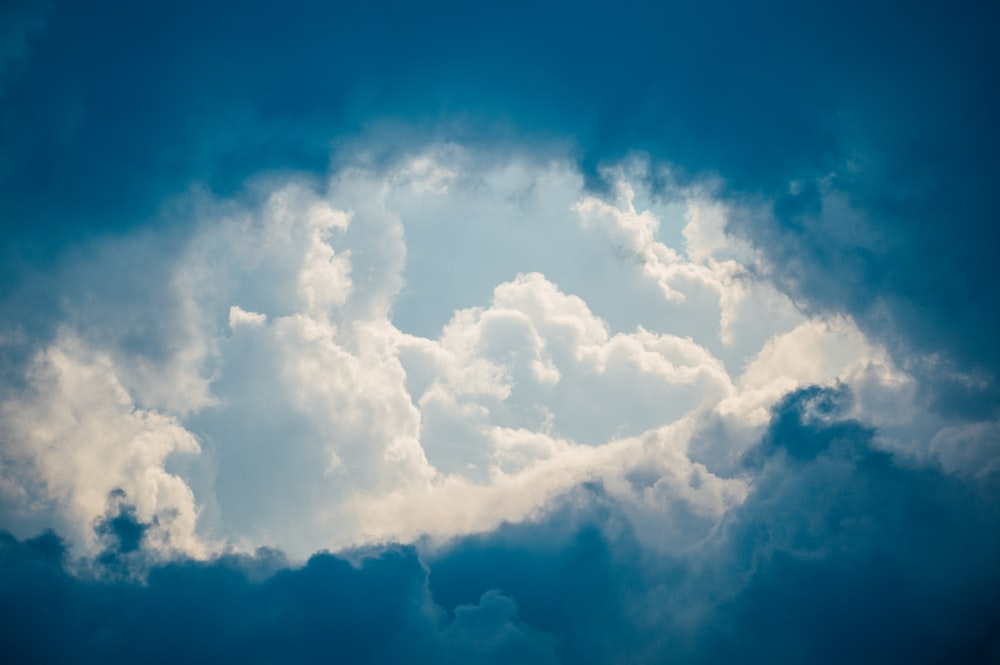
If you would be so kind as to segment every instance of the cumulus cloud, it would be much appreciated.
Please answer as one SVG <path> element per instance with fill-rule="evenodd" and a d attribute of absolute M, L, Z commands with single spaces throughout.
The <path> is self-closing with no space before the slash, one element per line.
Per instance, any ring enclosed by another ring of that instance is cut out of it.
<path fill-rule="evenodd" d="M 919 420 L 913 380 L 847 316 L 808 317 L 763 277 L 749 246 L 726 235 L 727 205 L 711 198 L 711 186 L 674 186 L 654 197 L 648 178 L 660 168 L 639 160 L 608 171 L 613 187 L 606 200 L 585 192 L 581 175 L 565 162 L 541 164 L 514 156 L 504 163 L 446 144 L 387 165 L 343 164 L 323 184 L 296 177 L 258 180 L 235 200 L 194 199 L 190 241 L 151 262 L 164 277 L 147 291 L 169 306 L 149 306 L 138 330 L 129 298 L 120 309 L 102 300 L 99 319 L 80 308 L 30 367 L 26 389 L 10 392 L 7 456 L 28 471 L 22 483 L 11 473 L 3 485 L 28 515 L 45 505 L 76 526 L 66 533 L 87 548 L 90 525 L 113 487 L 127 491 L 143 520 L 155 516 L 171 547 L 197 554 L 210 542 L 248 548 L 275 543 L 301 558 L 320 548 L 427 536 L 446 539 L 537 516 L 551 501 L 583 483 L 598 482 L 625 507 L 641 541 L 665 550 L 686 550 L 702 540 L 747 496 L 748 479 L 738 471 L 739 460 L 767 426 L 770 409 L 790 392 L 810 385 L 847 386 L 858 395 L 852 415 L 880 429 L 882 446 L 921 464 L 992 459 L 988 452 L 941 456 L 943 429 L 962 425 L 945 419 Z M 461 304 L 480 290 L 410 288 L 410 247 L 422 260 L 449 229 L 470 240 L 446 248 L 456 257 L 441 281 L 499 279 L 469 306 Z M 66 269 L 78 281 L 109 279 L 99 270 L 117 251 L 143 257 L 154 238 L 98 244 L 89 269 Z M 428 321 L 408 313 L 453 297 L 450 315 L 426 334 Z M 157 346 L 132 348 L 126 340 L 152 326 L 174 332 Z M 605 271 L 597 276 L 575 266 L 586 256 L 596 256 Z M 615 295 L 632 289 L 652 289 L 627 307 Z M 61 462 L 67 446 L 78 452 L 78 469 Z M 485 227 L 469 227 L 472 211 L 490 221 Z M 66 422 L 58 432 L 32 424 L 39 421 Z M 622 262 L 621 247 L 645 258 Z M 554 254 L 543 244 L 558 238 L 563 250 Z M 82 398 L 98 402 L 89 410 L 72 406 Z"/>
<path fill-rule="evenodd" d="M 198 510 L 193 493 L 183 479 L 163 468 L 167 457 L 174 454 L 194 455 L 200 450 L 197 440 L 177 419 L 157 411 L 139 408 L 122 384 L 108 355 L 88 348 L 84 342 L 67 332 L 57 343 L 37 355 L 29 370 L 27 392 L 6 402 L 0 408 L 3 423 L 4 499 L 26 513 L 38 508 L 37 502 L 50 502 L 57 505 L 61 527 L 90 550 L 96 546 L 90 526 L 104 511 L 105 498 L 113 489 L 124 489 L 134 501 L 137 514 L 146 521 L 157 521 L 150 537 L 163 555 L 179 552 L 197 554 L 204 549 L 195 529 Z"/>
<path fill-rule="evenodd" d="M 660 220 L 652 210 L 637 211 L 635 207 L 635 192 L 623 171 L 613 175 L 616 202 L 612 204 L 594 196 L 587 196 L 573 207 L 585 222 L 603 226 L 624 254 L 640 266 L 643 275 L 657 284 L 664 298 L 669 301 L 684 301 L 688 291 L 704 290 L 716 296 L 719 313 L 719 338 L 727 346 L 734 342 L 734 327 L 738 309 L 747 296 L 752 284 L 746 277 L 748 271 L 754 268 L 748 247 L 724 235 L 725 213 L 722 206 L 696 191 L 687 192 L 686 221 L 682 231 L 685 242 L 684 250 L 673 248 L 658 239 Z M 775 304 L 782 305 L 781 298 L 774 298 Z"/>
<path fill-rule="evenodd" d="M 107 549 L 91 561 L 73 560 L 52 532 L 27 541 L 0 535 L 0 628 L 8 654 L 24 660 L 127 662 L 155 650 L 156 657 L 213 660 L 221 654 L 316 663 L 338 658 L 364 663 L 416 658 L 433 662 L 529 662 L 554 663 L 655 662 L 707 663 L 738 658 L 750 663 L 877 662 L 899 657 L 909 662 L 992 662 L 996 657 L 1000 583 L 994 563 L 999 554 L 995 483 L 974 481 L 900 462 L 874 445 L 873 430 L 850 417 L 853 395 L 845 388 L 807 388 L 788 395 L 773 408 L 770 421 L 741 464 L 754 478 L 746 496 L 704 537 L 680 550 L 646 547 L 627 501 L 600 480 L 570 490 L 532 519 L 439 545 L 423 541 L 418 547 L 381 546 L 334 555 L 322 552 L 293 567 L 276 550 L 166 563 L 137 559 L 148 543 L 149 528 L 126 503 L 117 502 L 98 525 Z M 660 510 L 653 524 L 662 531 L 678 535 L 680 515 Z M 142 585 L 121 576 L 129 565 L 142 571 Z M 62 639 L 40 639 L 41 627 Z"/>

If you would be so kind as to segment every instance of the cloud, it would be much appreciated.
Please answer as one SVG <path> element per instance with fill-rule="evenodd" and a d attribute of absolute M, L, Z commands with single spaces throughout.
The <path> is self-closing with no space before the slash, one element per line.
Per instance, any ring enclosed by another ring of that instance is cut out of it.
<path fill-rule="evenodd" d="M 63 545 L 52 533 L 22 543 L 4 533 L 0 547 L 4 655 L 20 662 L 127 662 L 136 659 L 163 663 L 181 658 L 194 663 L 236 658 L 253 662 L 277 660 L 307 663 L 339 659 L 360 663 L 388 663 L 408 659 L 445 663 L 556 662 L 552 640 L 521 623 L 514 602 L 499 593 L 487 593 L 479 601 L 455 609 L 453 618 L 447 617 L 428 597 L 425 571 L 412 548 L 390 548 L 366 559 L 359 567 L 328 554 L 316 554 L 302 568 L 281 569 L 259 581 L 252 578 L 254 567 L 273 567 L 266 551 L 251 557 L 227 557 L 203 563 L 185 560 L 152 568 L 144 584 L 73 577 L 62 569 Z M 44 634 L 58 635 L 60 639 L 44 639 Z"/>
<path fill-rule="evenodd" d="M 309 660 L 335 652 L 350 661 L 573 662 L 885 662 L 996 662 L 998 376 L 995 201 L 997 129 L 995 5 L 844 2 L 824 7 L 788 2 L 557 4 L 318 6 L 176 2 L 150 8 L 109 0 L 81 2 L 5 3 L 0 21 L 0 529 L 0 609 L 13 660 Z"/>
<path fill-rule="evenodd" d="M 734 625 L 711 631 L 723 639 L 719 657 L 738 652 L 756 659 L 779 655 L 790 660 L 816 653 L 817 645 L 828 644 L 825 658 L 880 660 L 886 653 L 912 649 L 916 660 L 959 658 L 973 662 L 995 658 L 996 581 L 986 561 L 997 546 L 991 525 L 996 519 L 993 483 L 967 484 L 957 478 L 897 461 L 873 447 L 872 432 L 860 423 L 845 418 L 851 397 L 847 392 L 810 389 L 788 396 L 778 407 L 760 452 L 766 457 L 749 500 L 733 512 L 728 534 L 734 556 L 741 558 L 750 578 L 745 592 L 721 605 L 721 615 Z M 797 630 L 785 632 L 784 622 L 795 621 Z M 914 626 L 927 626 L 927 633 L 916 637 Z"/>
<path fill-rule="evenodd" d="M 165 470 L 164 462 L 171 454 L 197 454 L 200 449 L 196 438 L 171 416 L 138 407 L 122 384 L 108 355 L 93 351 L 69 332 L 34 359 L 29 372 L 30 391 L 2 404 L 4 473 L 3 480 L 4 499 L 24 514 L 45 508 L 46 502 L 57 505 L 62 519 L 58 523 L 88 550 L 96 546 L 89 527 L 93 519 L 103 513 L 106 495 L 114 488 L 123 488 L 135 503 L 137 514 L 146 521 L 156 518 L 157 524 L 150 537 L 165 556 L 178 551 L 196 554 L 204 548 L 194 530 L 198 512 L 192 491 L 182 478 Z"/>
<path fill-rule="evenodd" d="M 73 544 L 92 549 L 89 531 L 112 487 L 127 491 L 144 520 L 156 515 L 167 546 L 199 555 L 226 542 L 244 549 L 277 545 L 301 559 L 318 549 L 392 540 L 446 539 L 537 516 L 553 500 L 583 483 L 600 482 L 637 524 L 637 538 L 653 548 L 685 550 L 704 539 L 746 495 L 747 479 L 738 473 L 740 457 L 764 431 L 771 408 L 790 392 L 810 385 L 850 387 L 857 396 L 851 415 L 877 429 L 879 445 L 922 466 L 944 462 L 956 474 L 993 461 L 988 445 L 966 454 L 968 436 L 955 438 L 956 452 L 940 456 L 947 429 L 990 424 L 921 414 L 918 383 L 847 316 L 807 317 L 760 274 L 752 250 L 724 233 L 731 210 L 704 185 L 677 186 L 669 199 L 654 196 L 643 175 L 667 170 L 639 159 L 607 171 L 618 187 L 605 200 L 585 191 L 581 174 L 566 162 L 503 161 L 449 143 L 387 165 L 343 164 L 323 183 L 300 176 L 261 178 L 231 200 L 196 197 L 184 204 L 193 216 L 189 238 L 158 252 L 159 236 L 144 233 L 97 243 L 54 275 L 48 290 L 72 295 L 54 317 L 52 340 L 23 338 L 11 348 L 37 349 L 25 372 L 8 385 L 6 459 L 20 469 L 3 480 L 13 506 L 6 523 L 23 535 L 57 515 Z M 451 267 L 429 281 L 412 273 L 408 261 L 424 262 L 444 251 Z M 654 271 L 618 257 L 621 244 L 670 259 Z M 453 305 L 439 325 L 412 313 L 445 301 Z M 68 445 L 80 456 L 76 467 L 62 461 Z M 149 265 L 156 278 L 128 279 Z M 673 524 L 669 537 L 656 527 L 657 519 Z M 633 288 L 641 294 L 633 303 L 619 297 Z M 67 423 L 56 432 L 33 423 Z M 579 258 L 595 257 L 596 274 Z M 489 224 L 470 226 L 472 212 Z M 184 516 L 170 528 L 166 513 Z"/>
<path fill-rule="evenodd" d="M 541 13 L 519 3 L 469 9 L 431 2 L 415 13 L 397 2 L 377 10 L 292 3 L 280 13 L 255 3 L 236 16 L 219 3 L 176 2 L 149 12 L 108 0 L 95 5 L 53 1 L 43 20 L 17 20 L 11 41 L 20 55 L 5 71 L 0 169 L 6 256 L 12 262 L 45 260 L 72 238 L 148 223 L 168 198 L 198 186 L 225 197 L 256 173 L 295 168 L 322 174 L 336 146 L 335 162 L 353 151 L 352 139 L 367 129 L 384 137 L 370 157 L 382 164 L 441 140 L 459 140 L 503 153 L 516 143 L 543 160 L 571 145 L 590 187 L 602 188 L 601 167 L 637 149 L 675 165 L 675 177 L 693 181 L 708 173 L 721 183 L 720 199 L 760 203 L 760 214 L 731 220 L 797 299 L 828 315 L 847 311 L 867 333 L 885 339 L 897 361 L 923 373 L 932 409 L 995 418 L 997 357 L 990 332 L 996 327 L 992 261 L 996 133 L 994 6 L 965 1 L 960 8 L 892 2 L 876 11 L 861 1 L 820 7 L 786 3 L 624 3 L 613 13 L 562 2 Z M 449 175 L 415 163 L 409 172 L 427 193 L 449 187 Z M 913 356 L 941 357 L 926 367 Z M 398 24 L 384 16 L 406 15 Z"/>
<path fill-rule="evenodd" d="M 266 315 L 254 312 L 248 312 L 236 305 L 230 307 L 229 320 L 230 328 L 235 328 L 241 326 L 258 327 L 264 324 L 267 319 Z"/>
<path fill-rule="evenodd" d="M 996 658 L 1000 584 L 994 563 L 999 553 L 995 482 L 973 481 L 899 462 L 873 445 L 872 429 L 849 418 L 852 395 L 845 389 L 805 388 L 778 403 L 765 432 L 746 455 L 744 470 L 754 473 L 749 494 L 703 539 L 688 550 L 655 550 L 643 545 L 627 505 L 598 481 L 569 491 L 536 518 L 439 545 L 425 542 L 416 547 L 382 546 L 336 556 L 322 552 L 291 568 L 279 553 L 262 549 L 251 555 L 225 555 L 206 561 L 151 562 L 142 584 L 106 574 L 120 559 L 99 558 L 81 571 L 54 533 L 22 541 L 5 534 L 0 542 L 0 602 L 5 648 L 20 659 L 123 662 L 151 652 L 158 658 L 216 659 L 220 655 L 316 662 L 340 657 L 355 662 L 390 662 L 406 656 L 436 662 L 659 662 L 704 663 L 739 657 L 747 662 L 880 662 L 894 656 L 913 662 L 990 662 Z M 117 504 L 103 524 L 121 523 L 114 533 L 148 533 L 126 504 Z M 129 553 L 132 541 L 110 541 L 113 553 Z M 660 515 L 660 530 L 675 531 Z"/>
<path fill-rule="evenodd" d="M 844 661 L 877 662 L 890 653 L 925 663 L 954 657 L 981 663 L 996 657 L 997 577 L 990 562 L 1000 544 L 995 537 L 995 486 L 989 482 L 971 486 L 955 477 L 898 463 L 872 446 L 872 430 L 844 417 L 851 397 L 845 391 L 809 389 L 790 395 L 777 406 L 768 429 L 746 462 L 755 472 L 749 496 L 728 513 L 721 526 L 692 551 L 657 555 L 636 545 L 630 521 L 623 518 L 619 504 L 597 489 L 586 502 L 569 502 L 548 520 L 514 526 L 465 540 L 428 560 L 434 597 L 446 607 L 474 596 L 484 587 L 497 587 L 517 600 L 525 622 L 566 638 L 568 662 L 648 661 L 707 662 L 736 658 L 752 662 Z"/>

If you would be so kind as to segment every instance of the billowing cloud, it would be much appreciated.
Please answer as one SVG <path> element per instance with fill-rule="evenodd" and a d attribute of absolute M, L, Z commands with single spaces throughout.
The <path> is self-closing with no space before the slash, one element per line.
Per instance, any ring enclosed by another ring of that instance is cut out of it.
<path fill-rule="evenodd" d="M 324 185 L 296 177 L 262 180 L 234 200 L 194 200 L 193 235 L 183 247 L 157 256 L 164 279 L 134 297 L 162 299 L 166 307 L 149 307 L 137 326 L 133 301 L 106 303 L 92 313 L 74 306 L 58 335 L 27 364 L 26 384 L 5 401 L 6 458 L 19 470 L 4 481 L 24 523 L 55 510 L 80 546 L 93 547 L 89 531 L 112 487 L 128 491 L 142 520 L 155 518 L 165 544 L 195 554 L 218 546 L 278 546 L 301 558 L 320 548 L 429 536 L 444 539 L 530 518 L 580 484 L 598 482 L 632 514 L 639 538 L 654 547 L 683 550 L 704 539 L 747 494 L 749 478 L 736 471 L 741 455 L 762 434 L 771 408 L 789 393 L 808 385 L 847 386 L 858 396 L 853 416 L 883 430 L 882 446 L 923 465 L 941 463 L 958 474 L 993 459 L 992 453 L 946 451 L 946 441 L 965 442 L 957 427 L 990 428 L 989 422 L 918 418 L 916 382 L 846 316 L 808 318 L 767 280 L 750 247 L 724 233 L 729 207 L 711 197 L 711 186 L 677 185 L 667 199 L 651 196 L 645 178 L 660 167 L 636 160 L 606 171 L 614 186 L 605 200 L 586 192 L 580 175 L 567 162 L 540 164 L 517 157 L 501 162 L 446 144 L 386 166 L 343 165 Z M 470 240 L 452 247 L 451 271 L 470 270 L 469 283 L 504 274 L 478 304 L 461 306 L 481 291 L 462 289 L 462 271 L 410 289 L 408 253 L 426 253 L 448 228 Z M 90 294 L 128 276 L 103 274 L 102 267 L 135 265 L 117 258 L 66 269 L 76 288 Z M 155 237 L 96 245 L 96 256 L 152 253 Z M 458 304 L 430 335 L 406 330 L 432 328 L 432 319 L 411 314 L 447 296 Z M 134 348 L 127 342 L 149 328 L 173 331 L 165 340 Z M 613 296 L 632 288 L 649 289 L 627 308 Z M 472 210 L 490 221 L 482 232 L 466 229 Z M 514 269 L 503 271 L 503 257 L 528 258 Z M 575 267 L 588 256 L 600 273 Z M 561 243 L 554 256 L 539 238 Z M 675 524 L 666 538 L 656 520 Z M 503 252 L 483 243 L 495 237 Z"/>
<path fill-rule="evenodd" d="M 637 148 L 678 165 L 679 174 L 717 173 L 727 185 L 726 198 L 763 201 L 762 213 L 734 225 L 771 260 L 788 287 L 826 311 L 848 310 L 867 331 L 893 337 L 897 359 L 944 348 L 960 374 L 977 368 L 992 377 L 998 366 L 990 335 L 998 308 L 992 283 L 994 153 L 997 147 L 996 45 L 990 30 L 998 11 L 989 3 L 963 2 L 959 8 L 892 1 L 877 12 L 861 1 L 822 7 L 785 3 L 623 3 L 613 12 L 561 2 L 541 14 L 520 3 L 471 8 L 429 2 L 417 13 L 395 2 L 380 9 L 291 3 L 280 12 L 253 2 L 237 15 L 220 3 L 178 2 L 149 11 L 106 0 L 97 5 L 62 2 L 10 4 L 10 48 L 4 65 L 0 200 L 12 261 L 22 250 L 49 257 L 49 246 L 99 230 L 127 228 L 157 212 L 163 200 L 199 184 L 229 194 L 258 172 L 292 168 L 324 171 L 332 144 L 351 151 L 347 137 L 374 127 L 386 137 L 372 159 L 384 159 L 451 135 L 504 152 L 520 136 L 544 156 L 573 142 L 593 185 L 599 165 Z M 937 388 L 937 408 L 990 410 L 996 395 L 950 379 Z M 384 19 L 396 11 L 408 18 L 399 22 Z"/>
<path fill-rule="evenodd" d="M 743 466 L 755 476 L 750 493 L 708 536 L 688 550 L 650 550 L 642 545 L 625 505 L 598 482 L 568 493 L 535 519 L 440 546 L 388 547 L 351 552 L 345 559 L 324 552 L 293 568 L 273 549 L 201 562 L 182 559 L 163 564 L 140 559 L 150 533 L 127 504 L 113 502 L 98 527 L 106 550 L 73 575 L 64 545 L 51 533 L 23 542 L 5 534 L 0 542 L 0 609 L 6 654 L 24 660 L 125 662 L 140 657 L 202 661 L 225 656 L 321 663 L 337 657 L 363 663 L 415 658 L 432 662 L 660 662 L 705 663 L 734 658 L 754 663 L 877 662 L 899 657 L 911 662 L 991 662 L 997 655 L 998 588 L 995 484 L 967 482 L 945 473 L 900 464 L 873 446 L 872 430 L 847 417 L 852 397 L 847 390 L 810 388 L 791 394 L 774 408 L 767 430 L 745 455 Z M 129 570 L 141 570 L 146 582 L 138 586 L 120 576 Z M 39 639 L 41 625 L 62 639 Z M 660 527 L 676 532 L 674 523 L 658 520 Z"/>
<path fill-rule="evenodd" d="M 62 518 L 59 525 L 88 547 L 94 546 L 90 523 L 103 512 L 106 497 L 113 489 L 125 489 L 133 499 L 140 519 L 157 522 L 150 535 L 164 555 L 179 551 L 193 555 L 202 548 L 195 533 L 197 510 L 193 494 L 184 481 L 164 468 L 165 459 L 172 454 L 198 454 L 199 442 L 173 417 L 137 407 L 116 374 L 111 357 L 89 349 L 69 332 L 57 344 L 38 355 L 30 367 L 30 391 L 1 405 L 4 445 L 3 501 L 20 504 L 23 510 L 31 510 L 37 502 L 54 501 Z"/>

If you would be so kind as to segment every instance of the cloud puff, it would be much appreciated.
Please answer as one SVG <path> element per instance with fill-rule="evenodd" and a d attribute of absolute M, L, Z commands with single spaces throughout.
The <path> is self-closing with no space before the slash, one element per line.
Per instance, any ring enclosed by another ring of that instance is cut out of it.
<path fill-rule="evenodd" d="M 230 307 L 229 320 L 230 328 L 235 328 L 241 326 L 258 327 L 264 324 L 267 319 L 266 315 L 254 312 L 248 312 L 236 305 Z"/>
<path fill-rule="evenodd" d="M 33 504 L 48 501 L 59 506 L 64 521 L 59 522 L 77 541 L 92 549 L 95 545 L 90 528 L 91 521 L 102 513 L 106 495 L 115 488 L 123 488 L 133 498 L 138 516 L 145 521 L 157 520 L 150 537 L 165 556 L 178 551 L 196 555 L 203 548 L 194 530 L 198 512 L 192 492 L 184 480 L 163 468 L 167 457 L 174 454 L 196 455 L 200 450 L 197 440 L 173 417 L 157 411 L 138 408 L 117 375 L 110 356 L 91 350 L 68 331 L 60 340 L 35 358 L 29 370 L 30 390 L 0 406 L 2 418 L 4 472 L 2 485 L 6 502 L 18 505 L 24 511 L 46 507 Z"/>

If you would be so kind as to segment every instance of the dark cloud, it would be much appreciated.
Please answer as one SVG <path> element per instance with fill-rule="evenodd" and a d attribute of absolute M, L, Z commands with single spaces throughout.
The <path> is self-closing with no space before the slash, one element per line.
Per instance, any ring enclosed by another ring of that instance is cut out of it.
<path fill-rule="evenodd" d="M 790 178 L 820 174 L 893 128 L 882 144 L 916 141 L 908 129 L 948 121 L 987 97 L 967 99 L 971 85 L 989 80 L 989 31 L 971 3 L 945 11 L 927 3 L 842 3 L 826 8 L 790 2 L 620 3 L 614 10 L 576 3 L 488 3 L 472 8 L 461 3 L 437 2 L 414 8 L 406 3 L 292 3 L 288 5 L 181 2 L 149 9 L 107 0 L 86 5 L 55 3 L 42 33 L 32 40 L 25 67 L 10 73 L 5 88 L 5 193 L 61 193 L 58 201 L 15 196 L 28 207 L 64 206 L 85 217 L 90 210 L 147 211 L 162 195 L 195 178 L 236 186 L 248 175 L 265 168 L 324 168 L 331 141 L 381 119 L 404 121 L 433 133 L 438 121 L 454 118 L 449 131 L 488 135 L 507 121 L 526 133 L 575 136 L 589 164 L 635 149 L 649 150 L 686 168 L 718 170 L 740 188 L 785 189 Z M 942 92 L 956 92 L 948 101 L 937 101 Z M 971 121 L 990 117 L 982 108 Z M 107 226 L 112 220 L 83 220 Z"/>
<path fill-rule="evenodd" d="M 147 533 L 152 524 L 144 523 L 139 520 L 134 507 L 128 503 L 127 495 L 122 489 L 116 489 L 109 493 L 107 511 L 95 524 L 94 531 L 103 546 L 103 550 L 95 562 L 102 574 L 125 577 L 139 566 L 139 560 L 142 556 L 142 546 Z"/>
<path fill-rule="evenodd" d="M 992 563 L 1000 551 L 998 497 L 995 477 L 971 484 L 927 468 L 911 468 L 872 447 L 872 431 L 831 415 L 831 404 L 844 403 L 842 393 L 805 390 L 787 399 L 776 411 L 772 427 L 764 441 L 766 459 L 755 479 L 751 498 L 732 514 L 727 530 L 727 556 L 732 557 L 721 570 L 745 572 L 745 587 L 718 606 L 716 619 L 704 628 L 704 641 L 712 658 L 723 661 L 738 657 L 756 661 L 881 662 L 901 657 L 912 662 L 996 662 L 1000 657 L 1000 575 Z"/>
<path fill-rule="evenodd" d="M 1000 576 L 993 562 L 1000 553 L 1000 508 L 995 480 L 971 485 L 933 470 L 908 468 L 872 446 L 872 431 L 842 417 L 849 398 L 843 391 L 810 388 L 788 397 L 775 411 L 771 428 L 748 461 L 756 473 L 750 498 L 728 516 L 718 534 L 701 549 L 683 557 L 660 556 L 638 545 L 622 519 L 598 491 L 583 515 L 568 509 L 544 524 L 510 526 L 483 537 L 464 540 L 447 554 L 429 562 L 431 590 L 442 605 L 468 601 L 484 588 L 499 588 L 517 601 L 525 621 L 562 638 L 567 662 L 682 662 L 820 663 L 905 661 L 987 663 L 1000 661 Z"/>
<path fill-rule="evenodd" d="M 12 4 L 17 57 L 8 57 L 0 89 L 0 206 L 9 281 L 19 274 L 13 257 L 44 257 L 74 238 L 148 222 L 168 198 L 200 183 L 227 193 L 260 171 L 294 168 L 322 172 L 347 137 L 380 129 L 385 154 L 436 138 L 542 147 L 569 136 L 587 170 L 636 148 L 674 163 L 682 174 L 719 173 L 728 183 L 728 196 L 775 202 L 772 214 L 755 215 L 735 225 L 772 260 L 788 288 L 821 309 L 849 310 L 868 330 L 890 341 L 900 360 L 916 351 L 939 359 L 913 364 L 927 379 L 936 408 L 980 415 L 996 411 L 998 295 L 993 249 L 999 240 L 994 199 L 1000 108 L 996 3 L 868 2 L 619 2 L 613 6 L 573 3 L 282 3 L 174 2 L 150 6 L 105 0 L 90 3 L 54 2 L 43 12 L 26 3 Z M 816 182 L 833 174 L 823 187 L 843 196 L 868 230 L 818 193 Z M 978 384 L 956 376 L 971 369 L 984 374 Z"/>
<path fill-rule="evenodd" d="M 144 583 L 73 577 L 62 567 L 67 555 L 60 540 L 50 533 L 21 543 L 7 534 L 0 539 L 2 641 L 5 661 L 23 663 L 76 662 L 206 662 L 293 663 L 336 662 L 369 663 L 429 662 L 454 663 L 555 663 L 550 639 L 526 628 L 518 618 L 514 601 L 497 593 L 488 593 L 478 602 L 457 608 L 451 622 L 427 598 L 425 571 L 413 549 L 388 548 L 356 568 L 346 560 L 327 554 L 315 554 L 302 568 L 284 569 L 259 581 L 252 580 L 253 569 L 268 565 L 269 552 L 253 557 L 226 557 L 206 563 L 183 561 L 153 567 Z"/>
<path fill-rule="evenodd" d="M 420 555 L 411 547 L 386 547 L 345 558 L 321 553 L 295 569 L 273 550 L 200 562 L 183 560 L 151 566 L 143 583 L 85 571 L 75 576 L 65 570 L 73 565 L 61 541 L 51 533 L 23 542 L 5 534 L 0 542 L 0 632 L 8 661 L 23 662 L 245 661 L 250 662 L 619 662 L 880 663 L 1000 663 L 1000 529 L 996 482 L 964 483 L 931 469 L 906 467 L 872 446 L 871 432 L 842 418 L 843 392 L 808 389 L 784 401 L 751 464 L 756 470 L 752 493 L 702 548 L 682 556 L 665 555 L 640 545 L 623 514 L 598 485 L 579 489 L 543 520 L 505 527 Z M 118 553 L 132 545 L 137 524 L 120 496 L 112 498 L 109 517 Z"/>

